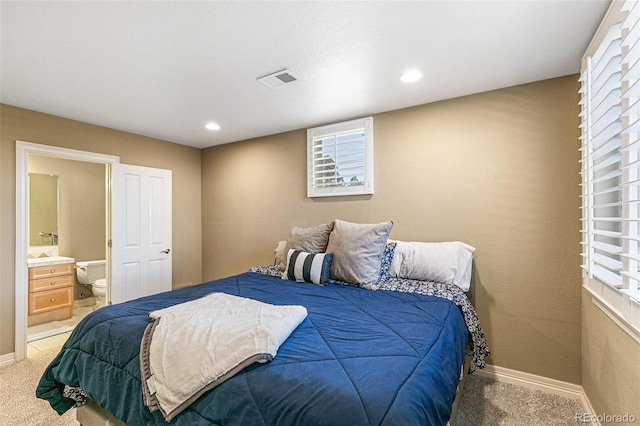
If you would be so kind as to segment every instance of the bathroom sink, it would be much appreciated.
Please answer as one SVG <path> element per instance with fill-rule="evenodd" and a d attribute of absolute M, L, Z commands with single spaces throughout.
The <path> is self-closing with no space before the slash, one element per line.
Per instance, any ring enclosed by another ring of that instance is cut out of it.
<path fill-rule="evenodd" d="M 70 257 L 58 256 L 52 256 L 50 257 L 32 258 L 28 259 L 28 266 L 30 267 L 50 265 L 71 263 L 75 263 L 75 259 Z"/>

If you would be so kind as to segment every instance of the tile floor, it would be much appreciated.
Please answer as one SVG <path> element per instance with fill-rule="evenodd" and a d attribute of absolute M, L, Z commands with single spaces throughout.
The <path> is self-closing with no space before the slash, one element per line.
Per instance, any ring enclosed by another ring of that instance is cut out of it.
<path fill-rule="evenodd" d="M 71 333 L 70 331 L 65 333 L 59 334 L 46 338 L 34 341 L 29 343 L 27 347 L 27 357 L 32 356 L 38 353 L 55 349 L 59 350 L 69 337 Z"/>
<path fill-rule="evenodd" d="M 77 304 L 73 309 L 73 314 L 72 318 L 61 321 L 54 321 L 33 326 L 28 327 L 27 336 L 28 343 L 27 352 L 27 356 L 33 355 L 41 352 L 61 348 L 64 343 L 80 320 L 93 311 L 95 307 L 87 303 L 88 301 L 82 301 L 85 303 Z"/>

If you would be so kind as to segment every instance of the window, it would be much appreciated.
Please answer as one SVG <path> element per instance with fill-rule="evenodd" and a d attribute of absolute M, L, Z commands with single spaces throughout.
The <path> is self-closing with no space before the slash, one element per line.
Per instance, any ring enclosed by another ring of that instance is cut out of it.
<path fill-rule="evenodd" d="M 581 73 L 581 111 L 582 217 L 584 285 L 625 322 L 635 328 L 634 333 L 640 333 L 640 5 L 634 1 L 624 2 L 613 2 L 603 24 L 583 57 Z"/>
<path fill-rule="evenodd" d="M 373 194 L 373 117 L 361 119 L 319 127 L 307 130 L 308 184 L 308 197 L 316 197 Z"/>

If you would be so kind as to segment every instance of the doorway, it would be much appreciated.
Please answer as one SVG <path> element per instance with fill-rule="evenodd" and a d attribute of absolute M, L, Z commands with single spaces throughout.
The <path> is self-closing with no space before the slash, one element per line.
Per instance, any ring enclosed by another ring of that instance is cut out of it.
<path fill-rule="evenodd" d="M 106 246 L 106 241 L 109 241 L 111 233 L 111 170 L 114 164 L 119 164 L 119 157 L 25 142 L 17 140 L 16 145 L 16 220 L 15 303 L 15 360 L 19 361 L 25 358 L 27 351 L 27 337 L 29 286 L 28 268 L 29 264 L 29 225 L 28 220 L 29 204 L 28 200 L 29 168 L 28 157 L 32 155 L 100 164 L 105 166 L 104 189 L 104 195 L 105 215 L 104 228 L 101 232 L 103 236 L 106 265 L 110 264 L 110 251 Z M 56 237 L 45 235 L 50 233 L 57 234 L 57 232 L 44 232 L 43 238 L 50 238 L 50 242 Z M 110 268 L 106 266 L 106 279 L 109 283 Z"/>
<path fill-rule="evenodd" d="M 27 341 L 29 355 L 48 350 L 65 336 L 58 336 L 57 340 L 50 337 L 68 333 L 87 315 L 103 305 L 106 298 L 106 260 L 107 243 L 106 234 L 106 190 L 107 168 L 105 164 L 28 154 L 28 235 L 29 293 Z M 59 268 L 54 275 L 50 272 Z"/>

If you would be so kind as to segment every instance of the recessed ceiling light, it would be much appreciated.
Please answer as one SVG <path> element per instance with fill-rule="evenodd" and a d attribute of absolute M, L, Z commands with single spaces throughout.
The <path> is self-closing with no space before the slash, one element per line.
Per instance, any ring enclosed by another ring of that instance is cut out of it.
<path fill-rule="evenodd" d="M 216 123 L 212 122 L 205 124 L 205 128 L 209 129 L 210 130 L 219 130 L 220 128 L 220 126 Z"/>
<path fill-rule="evenodd" d="M 422 75 L 419 71 L 415 70 L 409 70 L 402 75 L 400 79 L 404 82 L 406 83 L 410 83 L 415 82 L 421 79 Z"/>

